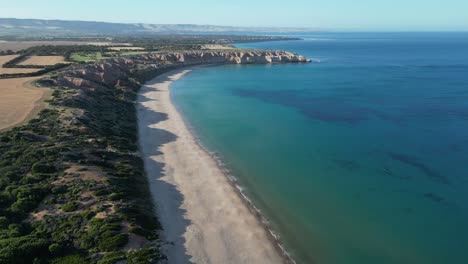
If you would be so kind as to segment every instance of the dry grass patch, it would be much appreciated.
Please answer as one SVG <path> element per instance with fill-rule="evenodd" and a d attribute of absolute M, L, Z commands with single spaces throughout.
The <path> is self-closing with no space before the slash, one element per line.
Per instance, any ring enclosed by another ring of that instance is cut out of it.
<path fill-rule="evenodd" d="M 21 55 L 6 55 L 4 56 L 0 56 L 0 75 L 3 74 L 12 74 L 31 73 L 36 72 L 40 70 L 41 69 L 37 69 L 31 68 L 32 69 L 26 68 L 3 68 L 2 65 L 16 58 Z"/>
<path fill-rule="evenodd" d="M 123 250 L 126 251 L 132 250 L 136 250 L 147 246 L 150 245 L 150 241 L 148 240 L 144 237 L 130 232 L 130 226 L 128 222 L 124 222 L 123 225 L 122 232 L 128 234 L 128 242 L 125 246 Z"/>
<path fill-rule="evenodd" d="M 66 62 L 64 57 L 62 56 L 28 56 L 27 58 L 18 64 L 19 65 L 32 65 L 45 66 L 49 66 L 54 65 L 60 63 L 64 63 Z"/>
<path fill-rule="evenodd" d="M 40 71 L 42 69 L 28 68 L 0 68 L 0 74 L 17 74 L 28 73 L 32 73 Z"/>
<path fill-rule="evenodd" d="M 46 88 L 39 88 L 32 85 L 32 82 L 40 78 L 38 77 L 28 77 L 26 78 L 20 78 L 0 79 L 0 131 L 4 130 L 23 123 L 35 116 L 44 106 L 44 100 L 51 94 L 51 90 Z"/>
<path fill-rule="evenodd" d="M 145 50 L 145 48 L 141 47 L 125 46 L 121 47 L 111 47 L 107 49 L 115 51 L 127 50 L 136 51 Z"/>
<path fill-rule="evenodd" d="M 237 49 L 234 47 L 226 45 L 212 44 L 207 44 L 209 45 L 205 45 L 201 46 L 201 49 L 210 50 L 228 50 Z"/>
<path fill-rule="evenodd" d="M 0 67 L 4 64 L 20 56 L 21 55 L 3 55 L 5 56 L 0 56 Z"/>
<path fill-rule="evenodd" d="M 77 175 L 80 179 L 90 181 L 103 182 L 106 178 L 102 171 L 101 171 L 89 166 L 84 166 L 72 165 L 71 167 L 64 171 L 66 172 L 64 173 Z"/>
<path fill-rule="evenodd" d="M 110 46 L 114 45 L 125 46 L 130 46 L 133 44 L 129 43 L 120 43 L 104 42 L 87 42 L 86 45 L 103 46 Z"/>

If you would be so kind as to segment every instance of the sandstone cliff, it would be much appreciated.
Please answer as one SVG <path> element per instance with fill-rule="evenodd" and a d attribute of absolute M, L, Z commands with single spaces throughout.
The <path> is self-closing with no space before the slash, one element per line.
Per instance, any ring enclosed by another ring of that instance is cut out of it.
<path fill-rule="evenodd" d="M 72 88 L 93 89 L 100 85 L 109 86 L 116 85 L 118 80 L 130 73 L 141 72 L 160 72 L 179 67 L 195 65 L 212 64 L 259 64 L 282 63 L 304 63 L 312 61 L 300 55 L 285 51 L 232 51 L 226 52 L 214 51 L 212 52 L 189 52 L 183 53 L 155 54 L 148 54 L 104 60 L 96 63 L 72 66 L 65 70 L 59 72 L 56 78 L 49 80 L 55 85 L 64 86 Z"/>

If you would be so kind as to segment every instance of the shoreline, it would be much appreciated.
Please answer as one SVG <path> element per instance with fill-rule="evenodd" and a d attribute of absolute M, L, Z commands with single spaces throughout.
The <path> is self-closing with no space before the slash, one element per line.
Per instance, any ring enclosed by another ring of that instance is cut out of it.
<path fill-rule="evenodd" d="M 223 164 L 219 158 L 204 147 L 173 102 L 170 91 L 170 84 L 201 65 L 169 71 L 146 83 L 141 89 L 138 96 L 138 114 L 139 142 L 151 191 L 163 229 L 162 238 L 166 242 L 163 248 L 171 263 L 295 263 L 291 256 L 286 252 L 277 235 L 270 228 L 267 220 L 243 192 L 236 179 Z M 167 129 L 166 131 L 176 130 L 175 139 L 153 147 L 149 146 L 147 141 L 151 141 L 147 134 L 150 129 Z M 187 183 L 193 183 L 194 177 L 199 176 L 198 172 L 208 172 L 206 179 L 195 178 L 205 182 L 196 186 L 187 186 Z M 149 111 L 155 111 L 154 116 L 159 116 L 158 120 L 151 120 Z M 154 161 L 160 166 L 158 174 L 154 172 Z M 211 215 L 210 219 L 204 219 L 199 213 Z M 192 178 L 179 174 L 185 171 L 190 173 Z M 193 206 L 192 199 L 203 204 Z M 202 162 L 190 164 L 194 158 Z M 174 198 L 179 198 L 179 204 L 173 202 Z M 174 232 L 174 225 L 178 225 L 178 232 Z M 166 115 L 166 119 L 160 117 Z M 222 206 L 218 204 L 221 200 Z"/>
<path fill-rule="evenodd" d="M 218 168 L 222 173 L 224 177 L 226 177 L 234 190 L 263 227 L 267 233 L 269 238 L 276 248 L 281 256 L 283 257 L 286 264 L 298 264 L 286 249 L 284 245 L 281 241 L 280 237 L 272 227 L 268 219 L 254 203 L 244 191 L 242 185 L 238 184 L 238 180 L 236 177 L 226 165 L 221 157 L 217 155 L 215 151 L 211 151 L 203 145 L 195 130 L 181 113 L 181 111 L 172 100 L 172 93 L 170 93 L 170 99 L 172 104 L 180 116 L 189 132 L 190 132 L 195 142 L 205 153 L 211 157 L 218 167 Z M 221 66 L 224 64 L 207 64 L 209 65 L 189 66 L 178 70 L 184 70 L 189 71 L 185 75 L 197 69 L 204 68 Z"/>

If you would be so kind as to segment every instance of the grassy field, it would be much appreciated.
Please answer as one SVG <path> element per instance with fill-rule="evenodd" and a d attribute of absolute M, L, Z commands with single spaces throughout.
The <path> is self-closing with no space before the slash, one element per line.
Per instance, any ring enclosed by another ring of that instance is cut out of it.
<path fill-rule="evenodd" d="M 141 51 L 121 51 L 123 52 L 113 53 L 106 53 L 107 56 L 111 57 L 126 56 L 139 55 L 144 54 L 153 53 L 155 52 Z"/>
<path fill-rule="evenodd" d="M 41 108 L 42 110 L 44 101 L 50 94 L 51 90 L 49 89 L 38 88 L 32 85 L 32 82 L 38 79 L 38 77 L 31 77 L 27 78 L 22 78 L 0 79 L 0 131 L 7 129 L 16 125 L 21 124 L 30 119 L 38 113 Z"/>
<path fill-rule="evenodd" d="M 72 61 L 79 62 L 87 62 L 99 60 L 104 58 L 101 52 L 78 52 L 76 53 L 71 54 L 70 58 Z"/>
<path fill-rule="evenodd" d="M 151 53 L 147 51 L 116 51 L 114 52 L 76 52 L 71 54 L 70 59 L 71 61 L 78 62 L 89 62 L 116 57 L 123 56 L 139 55 L 144 54 Z"/>
<path fill-rule="evenodd" d="M 53 65 L 60 63 L 65 63 L 65 58 L 62 56 L 29 56 L 23 61 L 18 64 L 19 65 L 42 65 L 46 66 Z"/>

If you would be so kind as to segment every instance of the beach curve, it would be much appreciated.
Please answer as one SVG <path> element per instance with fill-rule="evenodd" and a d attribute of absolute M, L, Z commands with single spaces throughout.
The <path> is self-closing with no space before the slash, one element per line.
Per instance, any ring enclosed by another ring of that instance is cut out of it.
<path fill-rule="evenodd" d="M 145 84 L 139 92 L 137 107 L 140 148 L 143 157 L 152 195 L 157 207 L 158 215 L 164 230 L 161 235 L 164 241 L 163 249 L 170 263 L 284 263 L 285 259 L 277 249 L 268 232 L 239 194 L 213 158 L 200 146 L 171 101 L 169 88 L 171 83 L 192 70 L 190 69 L 179 69 L 159 76 Z"/>

